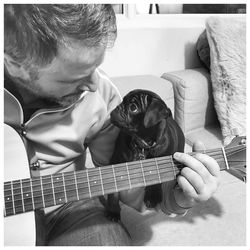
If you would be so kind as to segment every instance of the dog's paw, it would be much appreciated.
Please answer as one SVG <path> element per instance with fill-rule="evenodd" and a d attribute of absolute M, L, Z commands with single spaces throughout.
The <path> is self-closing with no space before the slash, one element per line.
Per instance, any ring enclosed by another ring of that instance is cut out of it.
<path fill-rule="evenodd" d="M 106 216 L 110 221 L 115 222 L 119 222 L 121 219 L 120 213 L 108 211 L 106 211 Z"/>
<path fill-rule="evenodd" d="M 150 199 L 144 199 L 144 202 L 147 208 L 155 208 L 160 201 L 157 201 L 153 199 L 154 200 Z"/>
<path fill-rule="evenodd" d="M 146 187 L 145 191 L 144 202 L 147 208 L 155 208 L 162 200 L 162 194 L 161 185 L 157 184 L 155 185 Z"/>

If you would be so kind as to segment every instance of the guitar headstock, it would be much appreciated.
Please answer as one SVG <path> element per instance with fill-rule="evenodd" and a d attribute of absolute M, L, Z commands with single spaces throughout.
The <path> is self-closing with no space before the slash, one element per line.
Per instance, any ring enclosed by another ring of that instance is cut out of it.
<path fill-rule="evenodd" d="M 236 136 L 229 145 L 225 147 L 225 150 L 227 158 L 229 169 L 228 171 L 237 177 L 246 182 L 246 137 L 244 136 Z"/>

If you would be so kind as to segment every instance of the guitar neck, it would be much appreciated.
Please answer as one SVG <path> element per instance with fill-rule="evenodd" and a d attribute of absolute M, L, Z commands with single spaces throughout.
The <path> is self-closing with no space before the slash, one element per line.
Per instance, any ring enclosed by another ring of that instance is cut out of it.
<path fill-rule="evenodd" d="M 17 180 L 6 182 L 4 184 L 5 212 L 5 216 L 23 213 L 37 209 L 63 204 L 69 202 L 103 195 L 113 193 L 138 187 L 142 187 L 169 181 L 175 179 L 180 172 L 182 165 L 174 160 L 172 156 L 161 157 L 113 165 L 73 172 L 60 173 L 27 179 Z M 228 165 L 225 157 L 228 152 L 223 149 L 208 150 L 206 153 L 215 159 L 219 163 L 221 170 L 226 169 Z"/>

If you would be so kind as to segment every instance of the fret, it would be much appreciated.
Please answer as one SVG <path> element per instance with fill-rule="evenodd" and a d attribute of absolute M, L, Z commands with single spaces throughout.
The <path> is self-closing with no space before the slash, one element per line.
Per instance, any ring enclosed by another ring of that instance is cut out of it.
<path fill-rule="evenodd" d="M 88 170 L 89 169 L 86 169 L 87 179 L 88 186 L 89 194 L 90 199 L 92 196 L 91 190 L 89 177 Z"/>
<path fill-rule="evenodd" d="M 50 175 L 50 178 L 52 187 L 52 191 L 54 204 L 56 204 L 55 193 L 53 181 L 52 175 Z"/>
<path fill-rule="evenodd" d="M 159 168 L 156 158 L 154 158 L 155 164 L 157 169 L 158 179 L 159 177 L 159 182 L 162 183 L 160 175 Z"/>
<path fill-rule="evenodd" d="M 30 187 L 31 193 L 32 203 L 33 211 L 35 209 L 34 198 L 32 184 L 32 179 L 30 179 Z"/>
<path fill-rule="evenodd" d="M 144 171 L 141 160 L 140 161 L 140 165 L 142 173 L 144 184 L 145 187 L 146 185 L 146 179 L 145 181 Z"/>
<path fill-rule="evenodd" d="M 41 176 L 41 183 L 43 195 L 43 199 L 44 201 L 45 207 L 48 207 L 56 205 L 55 200 L 54 194 L 54 190 L 52 184 L 51 176 Z"/>
<path fill-rule="evenodd" d="M 45 207 L 41 186 L 41 181 L 40 177 L 35 177 L 31 179 L 31 185 L 33 192 L 33 198 L 35 209 L 36 209 L 40 208 Z"/>
<path fill-rule="evenodd" d="M 45 204 L 44 194 L 43 189 L 43 185 L 41 175 L 40 177 L 40 181 L 41 191 L 42 199 L 43 207 L 46 207 Z"/>
<path fill-rule="evenodd" d="M 77 193 L 77 187 L 76 185 L 74 172 L 66 172 L 63 174 L 64 180 L 64 188 L 66 192 L 67 202 L 70 201 L 80 200 L 79 199 L 79 197 Z"/>
<path fill-rule="evenodd" d="M 87 171 L 78 171 L 76 175 L 76 184 L 77 186 L 79 199 L 88 198 L 92 196 L 90 190 L 88 178 L 88 174 Z"/>
<path fill-rule="evenodd" d="M 103 191 L 102 193 L 103 187 L 102 189 L 101 181 L 100 177 L 99 172 L 96 168 L 91 168 L 93 169 L 88 169 L 89 185 L 91 192 L 91 194 L 96 196 L 101 195 L 102 195 Z"/>
<path fill-rule="evenodd" d="M 20 179 L 20 188 L 21 196 L 22 200 L 23 212 L 25 212 L 24 200 L 22 186 L 22 182 Z"/>
<path fill-rule="evenodd" d="M 176 177 L 176 175 L 181 171 L 175 166 L 177 165 L 177 161 L 176 161 L 170 156 L 166 157 L 160 157 L 156 159 L 159 169 L 160 176 L 162 181 L 163 182 L 171 180 L 173 180 L 173 175 L 175 179 Z M 172 163 L 171 161 L 172 159 Z"/>
<path fill-rule="evenodd" d="M 63 184 L 63 178 L 61 173 L 57 173 L 52 175 L 52 179 L 54 187 L 54 191 L 56 203 L 56 205 L 58 205 L 62 204 L 66 202 L 65 191 L 63 186 L 64 182 Z"/>
<path fill-rule="evenodd" d="M 128 169 L 128 171 L 130 175 L 130 179 L 131 187 L 133 188 L 138 187 L 142 187 L 144 184 L 143 176 L 142 175 L 142 171 L 140 167 L 140 165 L 138 161 L 134 161 L 136 162 L 129 162 L 127 163 Z"/>
<path fill-rule="evenodd" d="M 76 173 L 74 170 L 74 175 L 76 190 L 77 200 L 81 199 L 79 197 L 78 185 L 77 182 Z"/>
<path fill-rule="evenodd" d="M 15 214 L 22 213 L 24 212 L 24 209 L 22 196 L 21 191 L 22 193 L 21 189 L 21 185 L 20 180 L 16 180 L 12 182 L 13 190 L 14 204 L 15 210 Z"/>
<path fill-rule="evenodd" d="M 118 191 L 124 190 L 129 188 L 129 180 L 128 178 L 126 166 L 124 164 L 121 164 L 117 165 L 113 165 L 113 171 L 115 179 L 116 186 Z"/>
<path fill-rule="evenodd" d="M 155 161 L 154 159 L 151 159 L 143 161 L 143 164 L 141 161 L 143 171 L 144 173 L 144 177 L 146 185 L 151 185 L 159 183 L 159 174 L 157 170 L 157 165 L 156 167 Z"/>
<path fill-rule="evenodd" d="M 116 191 L 114 172 L 113 171 L 112 166 L 106 166 L 108 167 L 103 167 L 101 171 L 103 183 L 104 192 L 107 194 L 111 193 Z"/>
<path fill-rule="evenodd" d="M 21 180 L 22 191 L 23 199 L 24 210 L 27 211 L 32 211 L 34 208 L 32 196 L 31 186 L 30 183 L 30 179 L 23 179 L 25 180 Z"/>
<path fill-rule="evenodd" d="M 175 166 L 173 161 L 173 157 L 171 156 L 170 155 L 170 160 L 173 171 L 173 179 L 176 179 L 177 177 L 175 169 Z"/>
<path fill-rule="evenodd" d="M 128 178 L 129 184 L 130 189 L 132 189 L 130 177 L 128 166 L 127 162 L 126 161 L 126 166 Z"/>
<path fill-rule="evenodd" d="M 99 171 L 101 183 L 102 190 L 103 196 L 105 194 L 104 191 L 103 181 L 102 178 L 101 167 L 99 167 Z"/>
<path fill-rule="evenodd" d="M 14 199 L 13 192 L 12 184 L 11 182 L 7 182 L 5 183 L 4 184 L 4 189 L 5 205 L 5 216 L 16 214 L 15 213 Z"/>
<path fill-rule="evenodd" d="M 114 165 L 111 166 L 112 168 L 114 179 L 115 188 L 116 192 L 118 192 L 117 183 L 116 182 L 116 178 L 114 170 Z"/>
<path fill-rule="evenodd" d="M 67 203 L 68 202 L 66 190 L 64 178 L 64 173 L 62 173 L 62 178 L 63 188 L 65 196 L 65 202 Z"/>

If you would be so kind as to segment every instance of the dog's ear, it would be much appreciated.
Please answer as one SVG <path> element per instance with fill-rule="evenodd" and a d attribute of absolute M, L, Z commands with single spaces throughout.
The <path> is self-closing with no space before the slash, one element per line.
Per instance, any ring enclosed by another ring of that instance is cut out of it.
<path fill-rule="evenodd" d="M 166 118 L 171 115 L 172 117 L 171 111 L 163 102 L 163 101 L 156 98 L 153 98 L 152 102 L 151 103 L 147 109 L 144 118 L 144 126 L 147 128 L 155 125 L 161 121 L 161 120 Z"/>

